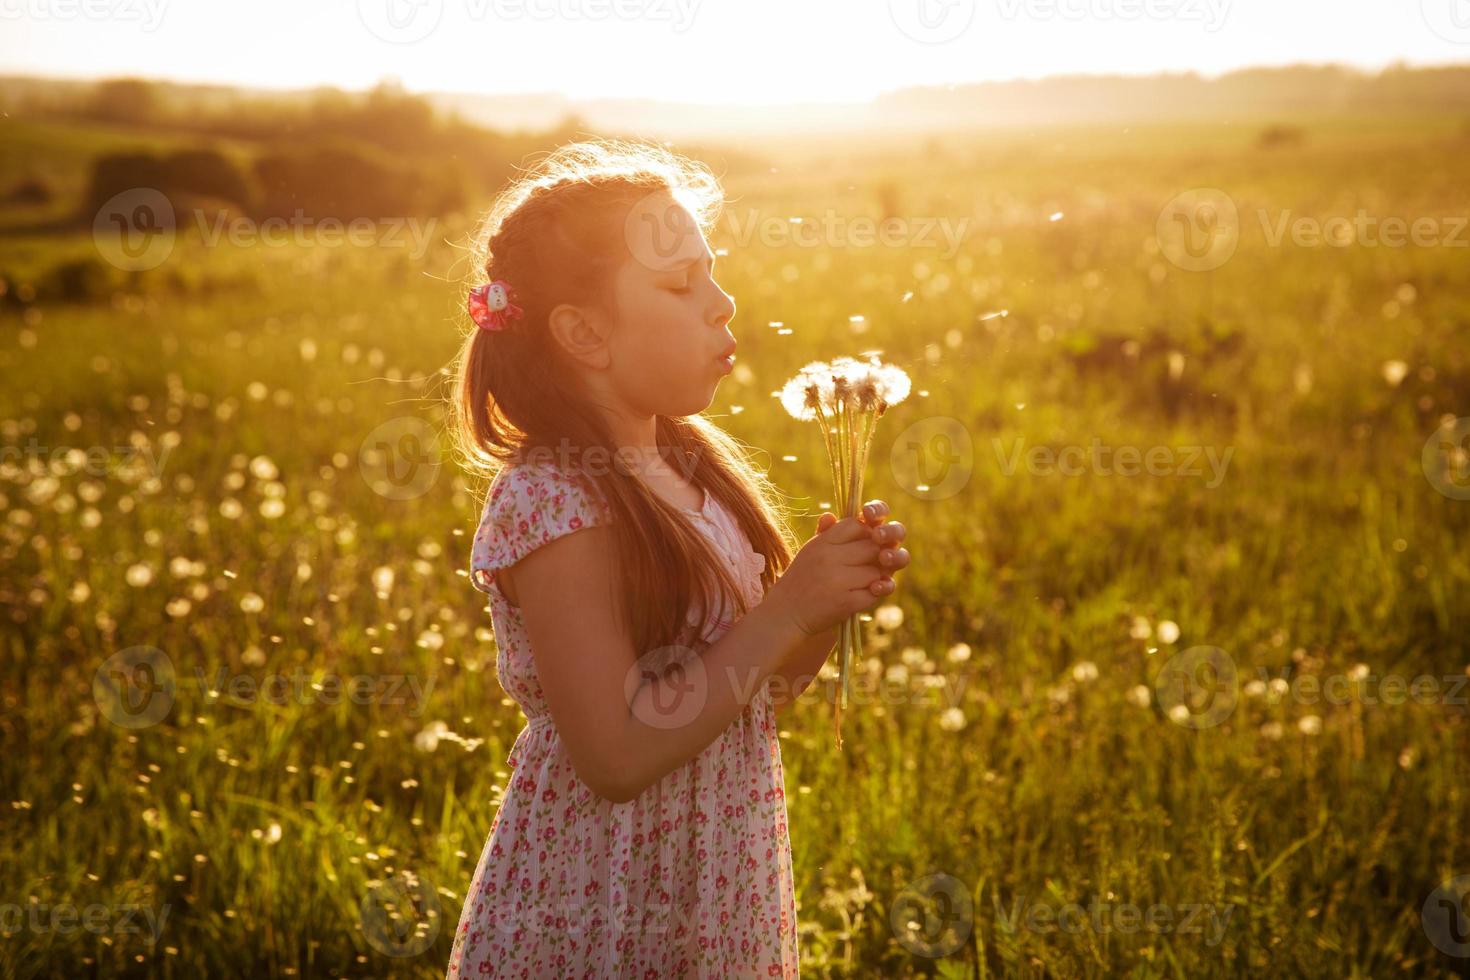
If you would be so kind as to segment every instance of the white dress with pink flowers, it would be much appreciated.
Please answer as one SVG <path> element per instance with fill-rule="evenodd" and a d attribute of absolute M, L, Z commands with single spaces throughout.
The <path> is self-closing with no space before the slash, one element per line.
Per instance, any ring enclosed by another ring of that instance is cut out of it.
<path fill-rule="evenodd" d="M 492 575 L 557 537 L 610 519 L 595 485 L 547 463 L 513 465 L 499 472 L 490 488 L 471 554 L 471 582 L 489 595 L 500 683 L 529 719 L 509 752 L 510 780 L 469 886 L 452 947 L 446 978 L 640 977 L 798 977 L 795 897 L 780 750 L 770 689 L 765 687 L 725 732 L 694 758 L 627 803 L 614 803 L 591 792 L 573 770 L 545 701 L 519 610 L 502 595 Z M 761 600 L 764 561 L 723 506 L 708 495 L 700 511 L 683 510 L 729 563 L 751 608 Z M 704 639 L 712 642 L 731 627 L 729 608 L 702 625 Z M 576 598 L 568 595 L 568 615 L 576 615 Z"/>

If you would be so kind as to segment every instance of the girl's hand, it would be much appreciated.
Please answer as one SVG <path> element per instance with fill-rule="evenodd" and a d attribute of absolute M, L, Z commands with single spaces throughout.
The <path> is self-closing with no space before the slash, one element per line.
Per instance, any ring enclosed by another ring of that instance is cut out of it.
<path fill-rule="evenodd" d="M 873 540 L 880 545 L 879 563 L 883 573 L 870 584 L 870 590 L 880 596 L 891 594 L 897 588 L 891 573 L 909 565 L 910 553 L 901 545 L 906 536 L 906 528 L 901 522 L 885 520 L 891 511 L 886 501 L 876 498 L 866 503 L 859 513 L 860 520 L 870 527 Z M 817 530 L 819 535 L 838 522 L 838 518 L 830 512 L 824 512 L 818 519 Z"/>
<path fill-rule="evenodd" d="M 834 628 L 850 616 L 871 608 L 897 588 L 890 574 L 910 562 L 907 550 L 897 546 L 906 532 L 897 522 L 883 523 L 889 508 L 877 499 L 864 508 L 862 517 L 838 519 L 828 512 L 819 518 L 818 533 L 803 545 L 789 567 L 768 594 L 766 602 L 777 604 L 804 635 L 813 636 Z"/>

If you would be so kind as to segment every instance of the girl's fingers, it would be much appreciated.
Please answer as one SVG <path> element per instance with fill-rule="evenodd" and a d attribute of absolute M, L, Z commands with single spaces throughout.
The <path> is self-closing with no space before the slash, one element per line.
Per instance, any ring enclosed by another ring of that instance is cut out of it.
<path fill-rule="evenodd" d="M 837 523 L 837 517 L 830 512 L 825 512 L 819 516 L 817 524 L 817 533 L 822 533 Z"/>
<path fill-rule="evenodd" d="M 906 528 L 901 522 L 891 521 L 872 528 L 871 535 L 874 541 L 884 546 L 898 545 L 906 538 Z"/>
<path fill-rule="evenodd" d="M 864 521 L 870 524 L 877 524 L 882 522 L 890 512 L 888 504 L 880 499 L 875 498 L 866 503 L 862 509 L 861 516 Z"/>
<path fill-rule="evenodd" d="M 907 567 L 910 561 L 910 555 L 906 548 L 885 549 L 881 549 L 878 559 L 879 565 L 886 570 L 893 571 Z"/>

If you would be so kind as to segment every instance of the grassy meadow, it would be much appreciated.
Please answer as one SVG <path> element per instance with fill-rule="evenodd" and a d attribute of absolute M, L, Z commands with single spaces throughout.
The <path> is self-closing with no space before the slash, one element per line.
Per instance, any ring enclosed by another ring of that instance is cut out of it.
<path fill-rule="evenodd" d="M 817 431 L 787 417 L 771 394 L 806 361 L 876 349 L 910 371 L 916 392 L 879 426 L 865 496 L 890 500 L 914 560 L 893 600 L 868 623 L 862 678 L 835 751 L 828 676 L 781 719 L 805 977 L 1457 976 L 1470 960 L 1435 889 L 1470 870 L 1470 507 L 1461 455 L 1424 453 L 1439 426 L 1470 411 L 1470 200 L 1463 119 L 1426 116 L 1063 129 L 771 149 L 771 167 L 728 177 L 717 278 L 736 299 L 740 361 L 707 412 L 750 446 L 791 501 L 791 529 L 804 540 L 830 490 Z M 484 487 L 459 468 L 440 438 L 471 218 L 459 214 L 389 240 L 335 244 L 318 228 L 287 242 L 209 237 L 190 217 L 151 269 L 120 269 L 86 231 L 23 230 L 23 214 L 0 241 L 0 446 L 1 782 L 4 976 L 437 977 L 507 776 L 503 762 L 523 719 L 496 684 L 489 612 L 464 575 Z M 1234 254 L 1210 268 L 1168 236 L 1170 201 L 1203 187 L 1236 208 Z M 1374 219 L 1431 220 L 1417 242 L 1312 243 L 1309 224 L 1362 211 Z M 26 123 L 21 134 L 69 192 L 93 143 L 79 125 Z M 872 244 L 859 229 L 888 216 L 901 232 Z"/>

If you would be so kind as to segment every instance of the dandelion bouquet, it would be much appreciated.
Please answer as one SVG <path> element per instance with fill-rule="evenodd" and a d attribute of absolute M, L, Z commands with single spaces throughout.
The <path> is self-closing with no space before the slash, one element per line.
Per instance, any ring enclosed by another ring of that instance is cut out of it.
<path fill-rule="evenodd" d="M 796 420 L 817 421 L 823 438 L 834 484 L 836 511 L 839 517 L 856 517 L 861 500 L 864 471 L 876 422 L 891 405 L 901 402 L 910 392 L 910 379 L 901 368 L 881 363 L 875 356 L 863 361 L 841 356 L 830 362 L 811 362 L 800 370 L 784 387 L 780 395 L 783 406 Z M 842 748 L 841 726 L 842 714 L 848 703 L 852 657 L 862 653 L 859 615 L 854 615 L 840 625 L 838 647 L 840 654 L 839 694 L 834 708 L 836 747 Z"/>

